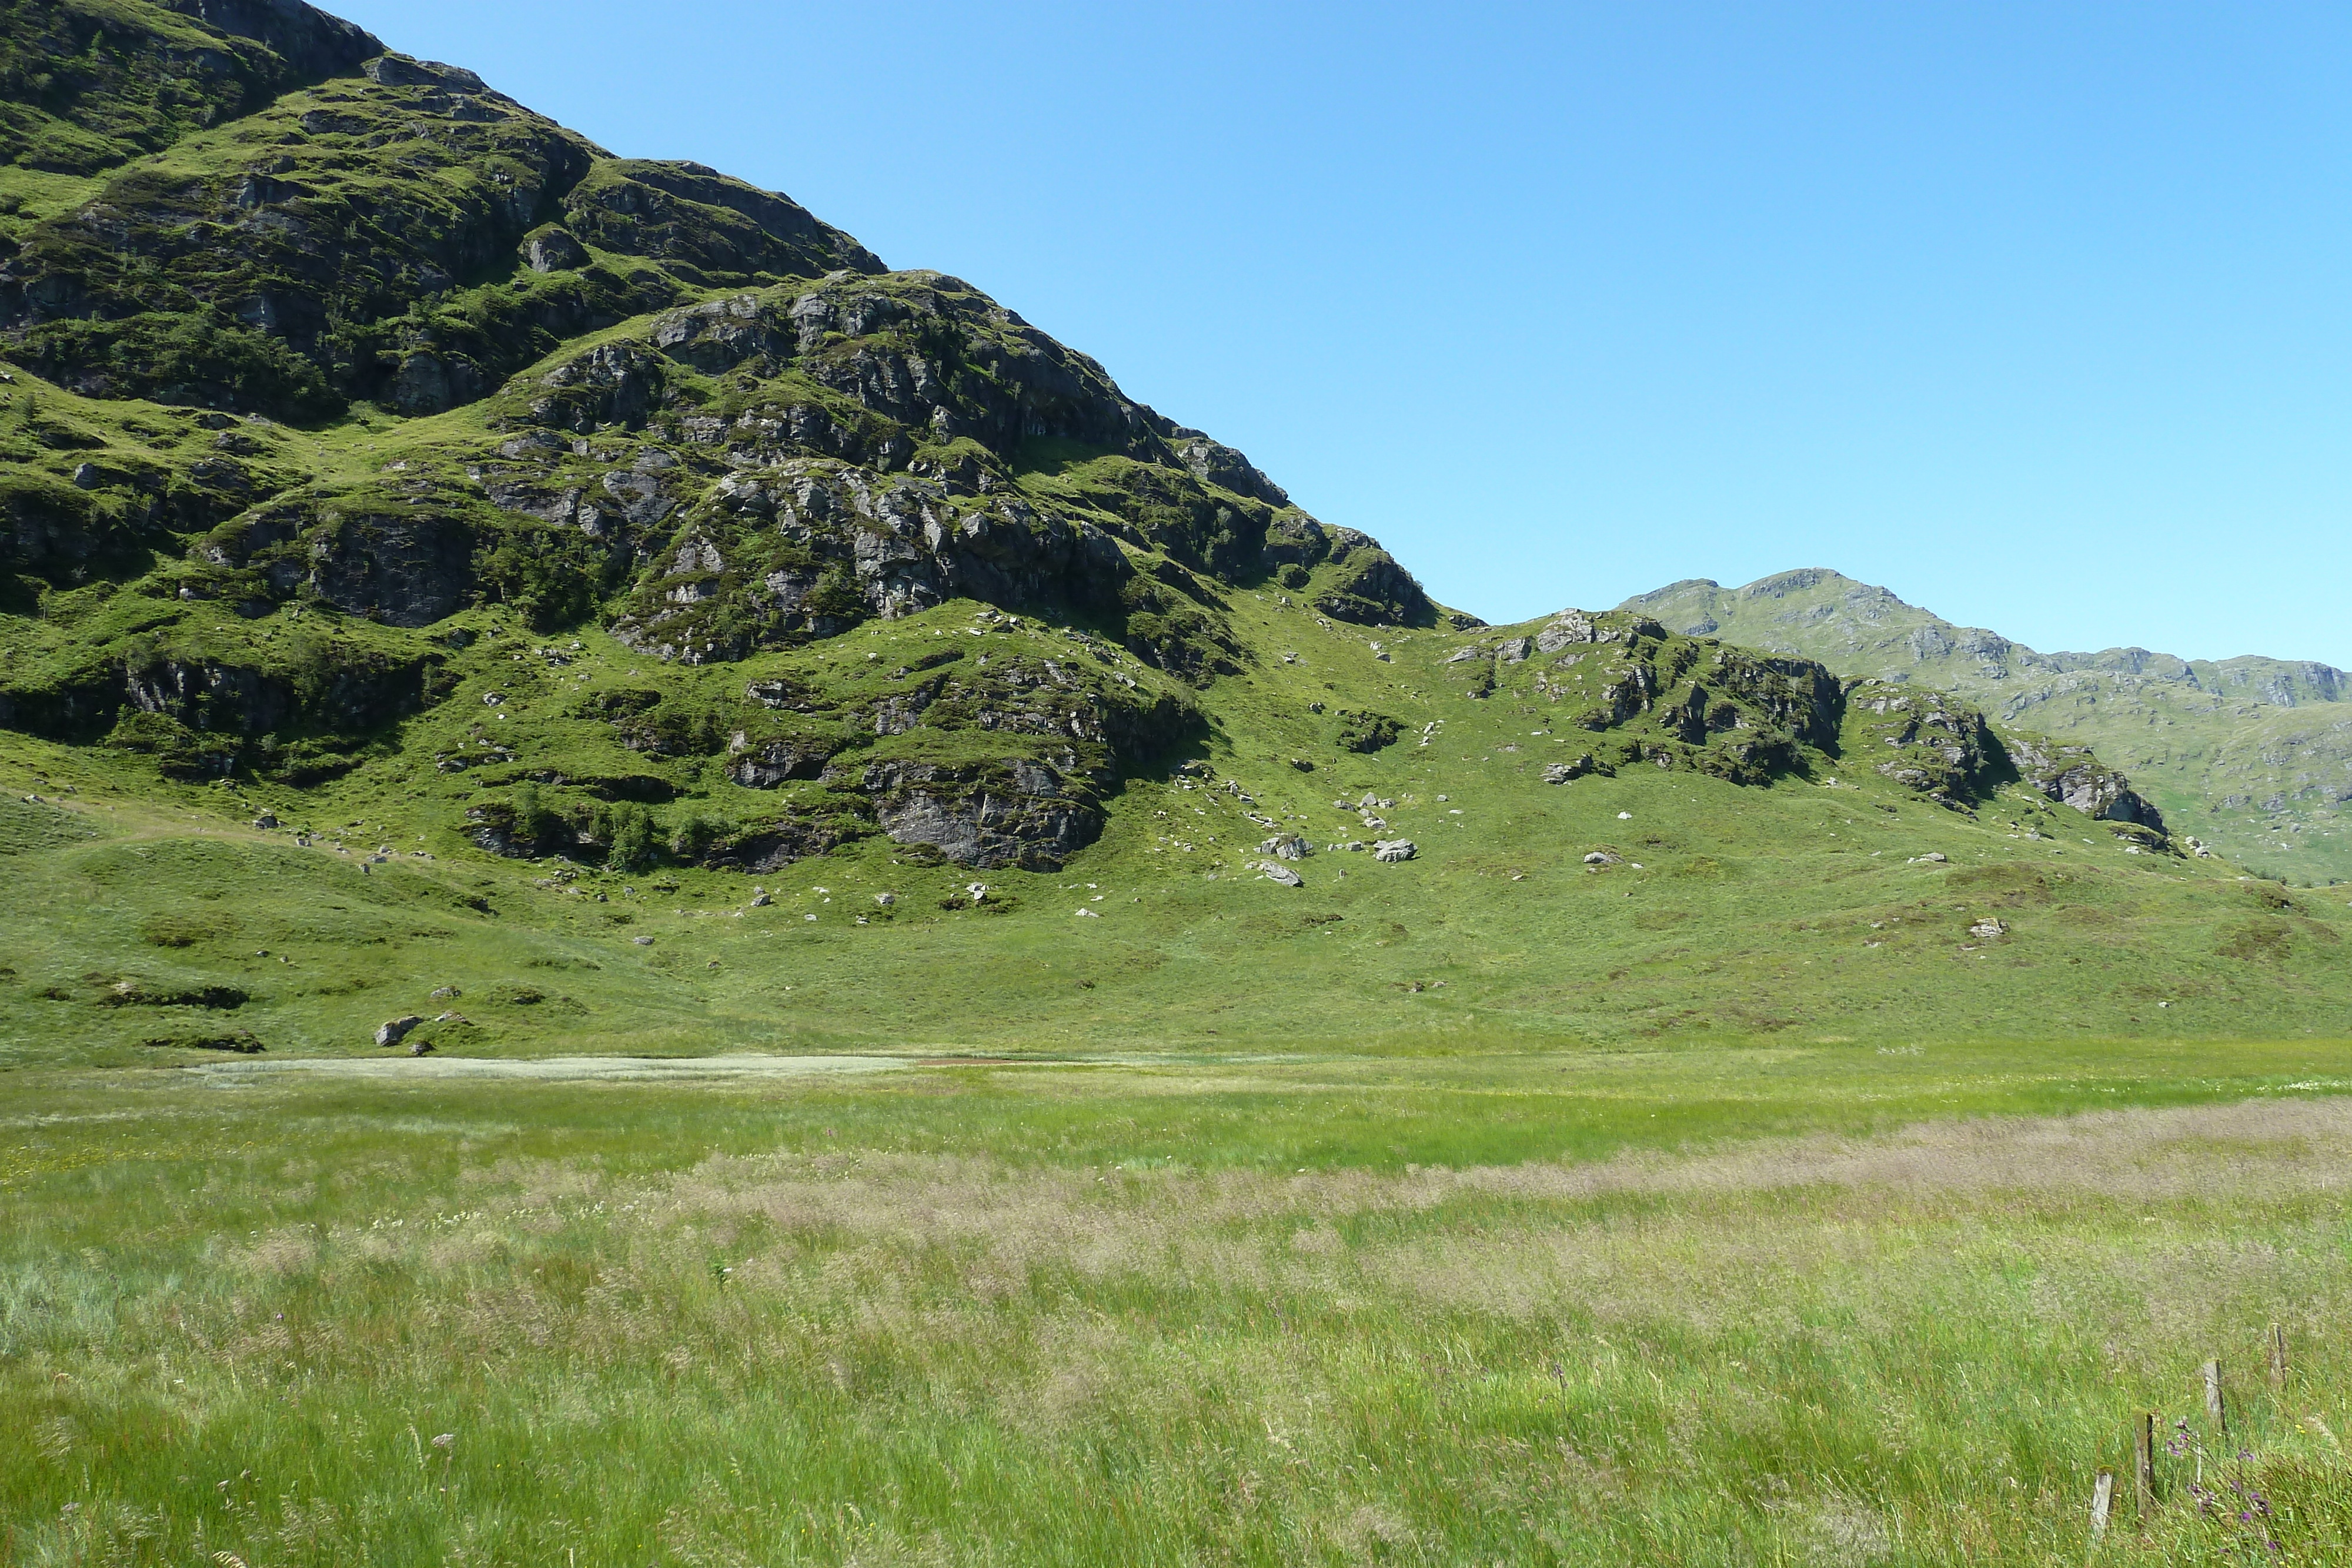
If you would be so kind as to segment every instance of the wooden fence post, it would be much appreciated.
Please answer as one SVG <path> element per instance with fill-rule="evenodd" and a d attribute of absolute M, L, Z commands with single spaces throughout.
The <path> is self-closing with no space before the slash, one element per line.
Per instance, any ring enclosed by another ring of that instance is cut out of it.
<path fill-rule="evenodd" d="M 2223 1390 L 2221 1364 L 2217 1358 L 2205 1363 L 2202 1370 L 2207 1416 L 2218 1433 L 2226 1437 L 2228 1430 L 2227 1416 Z"/>
<path fill-rule="evenodd" d="M 2153 1413 L 2142 1413 L 2134 1422 L 2135 1507 L 2138 1517 L 2145 1521 L 2152 1516 L 2156 1503 L 2155 1482 L 2155 1448 L 2154 1435 L 2156 1416 Z"/>
<path fill-rule="evenodd" d="M 2287 1382 L 2288 1367 L 2287 1343 L 2283 1325 L 2273 1324 L 2271 1329 L 2269 1349 L 2271 1379 L 2274 1387 L 2284 1389 Z"/>
<path fill-rule="evenodd" d="M 2109 1525 L 2115 1489 L 2116 1476 L 2112 1469 L 2102 1469 L 2097 1470 L 2091 1509 L 2092 1531 L 2095 1540 L 2105 1536 Z"/>

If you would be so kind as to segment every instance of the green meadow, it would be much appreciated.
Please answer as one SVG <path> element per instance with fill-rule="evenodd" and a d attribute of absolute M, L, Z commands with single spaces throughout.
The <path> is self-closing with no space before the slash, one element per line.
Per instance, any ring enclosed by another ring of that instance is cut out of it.
<path fill-rule="evenodd" d="M 2343 1042 L 1553 1046 L 1468 1038 L 1389 1051 L 1123 1053 L 1011 1061 L 888 1057 L 824 1072 L 778 1059 L 682 1082 L 610 1077 L 611 1062 L 540 1063 L 553 1077 L 458 1077 L 499 1065 L 216 1062 L 142 1071 L 46 1066 L 0 1077 L 0 1381 L 15 1437 L 0 1482 L 0 1555 L 46 1563 L 2341 1563 L 2352 1549 L 2352 1370 L 2339 1329 L 2352 1298 L 2352 1113 Z M 2158 1417 L 2157 1499 L 2142 1518 L 2126 1490 L 2096 1539 L 2089 1508 L 2100 1468 L 2129 1475 L 2133 1419 Z M 2199 1371 L 2222 1362 L 2226 1432 L 2208 1419 Z"/>

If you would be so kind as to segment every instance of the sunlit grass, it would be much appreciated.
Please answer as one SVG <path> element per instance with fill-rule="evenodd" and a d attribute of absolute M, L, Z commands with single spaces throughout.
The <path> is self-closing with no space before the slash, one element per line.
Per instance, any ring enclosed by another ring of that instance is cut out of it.
<path fill-rule="evenodd" d="M 26 1436 L 0 1479 L 5 1557 L 26 1563 L 2081 1563 L 2095 1470 L 2126 1467 L 2134 1411 L 2189 1419 L 2213 1454 L 2205 1479 L 2261 1489 L 2274 1509 L 2262 1540 L 2192 1506 L 2193 1461 L 2167 1458 L 2164 1511 L 2143 1528 L 2124 1511 L 2102 1551 L 2114 1560 L 2340 1562 L 2352 1548 L 2352 1487 L 2339 1450 L 2352 1380 L 2336 1330 L 2352 1299 L 2352 1104 L 2149 1075 L 2113 1112 L 1885 1122 L 1840 1061 L 1678 1053 L 1625 1062 L 1525 1056 L 908 1072 L 859 1081 L 702 1086 L 383 1084 L 19 1073 L 0 1093 L 0 1390 Z M 1749 1113 L 1791 1128 L 1760 1140 L 1713 1121 L 1651 1131 L 1745 1065 Z M 1957 1063 L 1878 1054 L 1917 1103 L 2002 1077 L 1987 1052 Z M 2205 1429 L 2196 1370 L 2221 1356 L 2234 1401 L 2230 1441 Z M 2293 1347 L 2289 1383 L 2269 1388 L 2261 1347 L 2276 1322 Z M 1519 1124 L 1489 1143 L 1495 1108 Z"/>

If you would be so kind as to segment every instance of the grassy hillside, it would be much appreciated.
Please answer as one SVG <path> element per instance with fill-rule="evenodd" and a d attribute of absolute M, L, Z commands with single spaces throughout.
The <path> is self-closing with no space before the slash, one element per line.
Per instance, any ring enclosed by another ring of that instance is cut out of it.
<path fill-rule="evenodd" d="M 43 112 L 114 138 L 71 170 L 95 204 L 23 204 L 0 291 L 17 359 L 0 392 L 0 752 L 14 849 L 3 1048 L 16 1058 L 125 1060 L 186 1048 L 366 1051 L 380 1023 L 415 1013 L 446 1053 L 884 1042 L 1203 1041 L 1242 1031 L 1341 1040 L 1486 1030 L 1541 1038 L 2045 1032 L 2053 1015 L 2095 1033 L 2298 1034 L 2338 1029 L 2352 980 L 2339 900 L 2264 888 L 2153 831 L 2128 785 L 2077 747 L 1999 737 L 1973 707 L 1618 613 L 1495 630 L 1434 603 L 1374 540 L 1311 517 L 1243 455 L 1129 400 L 1102 369 L 947 274 L 894 271 L 788 201 L 694 165 L 621 162 L 455 68 L 404 59 L 295 6 L 221 41 L 253 68 L 195 118 L 143 106 L 119 58 L 177 59 L 201 19 L 131 2 L 23 8 L 12 37 L 86 36 L 92 63 Z M 28 131 L 15 166 L 55 163 Z"/>
<path fill-rule="evenodd" d="M 2341 1428 L 2352 907 L 2194 850 L 2067 724 L 1789 654 L 1784 641 L 1636 608 L 1495 628 L 1439 604 L 1373 539 L 1308 516 L 1244 455 L 1128 399 L 1106 371 L 948 274 L 894 270 L 788 200 L 694 164 L 620 161 L 456 68 L 406 59 L 301 5 L 30 0 L 0 13 L 0 1560 L 45 1565 L 1049 1563 L 2343 1562 L 2352 1524 Z M 2152 1411 L 2166 1441 L 2151 1503 L 2094 1540 L 2086 1499 Z M 2195 1368 L 2226 1364 L 2229 1426 L 2205 1416 Z"/>
<path fill-rule="evenodd" d="M 1656 617 L 1672 628 L 1822 660 L 1843 674 L 1913 682 L 1953 691 L 1983 706 L 1997 721 L 2089 744 L 2160 806 L 2173 827 L 2265 873 L 2312 885 L 2352 880 L 2352 676 L 2321 664 L 2249 656 L 2216 662 L 2187 661 L 2141 649 L 2045 655 L 1984 630 L 1956 626 L 1882 590 L 1825 570 L 1781 573 L 1736 590 L 1694 580 L 1630 600 L 1622 608 Z"/>
<path fill-rule="evenodd" d="M 1244 593 L 1231 613 L 1251 642 L 1298 655 L 1213 685 L 1198 768 L 1123 778 L 1104 798 L 1102 838 L 1056 869 L 975 871 L 855 823 L 833 850 L 756 872 L 725 864 L 726 845 L 762 841 L 781 792 L 827 793 L 815 780 L 748 790 L 709 759 L 646 760 L 613 745 L 599 695 L 646 680 L 643 657 L 596 632 L 565 639 L 561 667 L 488 632 L 449 659 L 450 695 L 343 777 L 306 789 L 255 779 L 169 782 L 138 752 L 0 738 L 15 899 L 0 915 L 10 958 L 0 1036 L 13 1060 L 127 1060 L 246 1030 L 274 1053 L 362 1051 L 386 1018 L 465 1014 L 424 1034 L 449 1052 L 1197 1043 L 1242 1039 L 1445 1040 L 1464 1033 L 1627 1040 L 1714 1033 L 1881 1040 L 2046 1033 L 2053 1016 L 2087 1033 L 2165 1038 L 2340 1032 L 2352 986 L 2341 901 L 2246 880 L 2222 862 L 2158 852 L 2012 783 L 1960 812 L 1876 772 L 1820 754 L 1810 771 L 1748 784 L 1642 759 L 1552 785 L 1543 778 L 1622 739 L 1564 723 L 1532 660 L 1480 696 L 1454 654 L 1496 642 L 1495 632 L 1374 634 Z M 1070 653 L 1068 632 L 960 602 L 758 665 L 755 678 L 889 689 L 888 672 L 948 645 L 990 648 L 991 664 Z M 601 852 L 514 860 L 478 847 L 526 793 L 554 816 L 590 769 L 640 779 L 657 852 L 634 871 Z M 1337 744 L 1343 706 L 1391 716 L 1408 737 L 1370 755 Z M 1395 836 L 1416 846 L 1402 864 L 1341 847 Z M 1285 862 L 1261 846 L 1296 834 L 1310 852 Z M 677 676 L 739 690 L 746 670 Z M 209 1009 L 185 1000 L 214 988 L 244 999 Z M 498 760 L 445 772 L 488 742 Z"/>

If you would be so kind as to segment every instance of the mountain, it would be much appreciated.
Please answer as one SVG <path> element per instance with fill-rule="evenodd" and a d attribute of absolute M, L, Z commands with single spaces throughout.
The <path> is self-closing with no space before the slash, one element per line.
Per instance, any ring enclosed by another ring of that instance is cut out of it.
<path fill-rule="evenodd" d="M 1983 629 L 1957 626 L 1881 589 L 1818 569 L 1780 573 L 1730 591 L 1708 580 L 1687 580 L 1626 601 L 1622 609 L 1656 617 L 1671 628 L 1821 660 L 1843 674 L 1934 685 L 1980 703 L 1996 722 L 2085 743 L 2133 779 L 2174 824 L 2242 862 L 2305 883 L 2352 881 L 2352 675 L 2323 664 L 2254 657 L 2194 662 L 2138 648 L 2044 654 Z"/>
<path fill-rule="evenodd" d="M 2179 841 L 2131 782 L 2073 739 L 2000 732 L 1969 699 L 1673 629 L 1653 613 L 1569 612 L 1508 629 L 1439 605 L 1375 539 L 1310 516 L 1241 453 L 1126 397 L 1105 369 L 950 274 L 893 268 L 793 202 L 697 164 L 619 159 L 454 67 L 411 59 L 293 0 L 39 0 L 0 12 L 0 847 L 16 895 L 0 916 L 0 1053 L 362 1047 L 386 1019 L 440 1014 L 412 1043 L 477 1051 L 861 1040 L 1353 1036 L 1402 1030 L 1902 1034 L 1937 1018 L 1983 1030 L 2301 1030 L 2340 1016 L 2352 979 L 2333 904 L 2292 898 Z"/>

